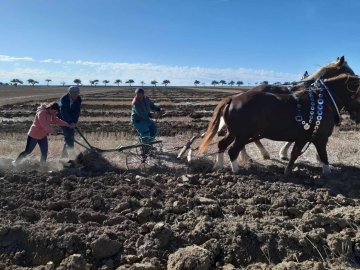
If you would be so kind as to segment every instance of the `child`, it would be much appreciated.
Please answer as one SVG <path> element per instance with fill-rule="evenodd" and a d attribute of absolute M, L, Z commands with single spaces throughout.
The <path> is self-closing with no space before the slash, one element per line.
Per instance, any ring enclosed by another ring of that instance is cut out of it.
<path fill-rule="evenodd" d="M 50 123 L 53 123 L 59 126 L 63 126 L 73 128 L 77 125 L 71 123 L 71 125 L 57 117 L 56 114 L 59 110 L 59 105 L 55 102 L 46 104 L 42 104 L 37 110 L 35 118 L 31 127 L 28 133 L 27 142 L 26 146 L 24 151 L 20 153 L 16 160 L 12 161 L 13 166 L 15 166 L 21 162 L 25 157 L 31 153 L 38 143 L 41 151 L 41 156 L 40 163 L 45 166 L 48 152 L 48 143 L 47 134 L 56 135 L 56 131 L 50 126 Z"/>

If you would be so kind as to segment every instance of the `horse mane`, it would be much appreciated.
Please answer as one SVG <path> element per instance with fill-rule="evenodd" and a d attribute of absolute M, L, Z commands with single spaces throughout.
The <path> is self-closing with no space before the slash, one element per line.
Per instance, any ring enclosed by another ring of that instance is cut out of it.
<path fill-rule="evenodd" d="M 305 79 L 302 81 L 315 81 L 315 80 L 320 78 L 326 73 L 327 69 L 336 68 L 345 67 L 354 73 L 348 64 L 347 61 L 344 60 L 344 57 L 341 57 L 334 61 L 322 67 L 321 67 L 316 71 Z M 341 61 L 343 63 L 340 65 Z"/>
<path fill-rule="evenodd" d="M 306 80 L 304 81 L 315 80 L 322 77 L 325 73 L 327 69 L 336 67 L 338 61 L 334 61 L 322 67 L 321 67 L 316 71 L 305 79 Z"/>

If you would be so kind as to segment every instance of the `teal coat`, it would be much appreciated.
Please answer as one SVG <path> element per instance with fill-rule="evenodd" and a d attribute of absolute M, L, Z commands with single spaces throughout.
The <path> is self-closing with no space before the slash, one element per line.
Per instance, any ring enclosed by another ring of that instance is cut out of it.
<path fill-rule="evenodd" d="M 156 105 L 146 96 L 143 96 L 145 97 L 141 100 L 140 100 L 135 97 L 132 102 L 132 106 L 131 119 L 132 123 L 138 123 L 142 121 L 149 121 L 150 119 L 150 112 L 153 111 L 160 111 L 160 107 Z"/>

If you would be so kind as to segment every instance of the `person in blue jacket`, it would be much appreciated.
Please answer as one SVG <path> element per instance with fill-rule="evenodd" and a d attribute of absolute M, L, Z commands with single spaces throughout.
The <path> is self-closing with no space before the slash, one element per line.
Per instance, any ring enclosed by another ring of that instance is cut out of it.
<path fill-rule="evenodd" d="M 143 143 L 149 143 L 153 141 L 157 133 L 157 129 L 154 121 L 150 119 L 151 117 L 151 111 L 159 111 L 162 109 L 151 101 L 149 97 L 145 96 L 144 90 L 141 88 L 137 88 L 135 91 L 136 96 L 134 98 L 132 102 L 132 106 L 131 121 L 133 125 L 140 135 L 141 141 Z"/>
<path fill-rule="evenodd" d="M 60 110 L 58 116 L 61 119 L 71 124 L 76 124 L 78 121 L 80 116 L 81 104 L 82 101 L 80 95 L 80 88 L 77 86 L 70 86 L 68 89 L 68 93 L 63 96 L 60 100 L 59 104 L 60 106 Z M 64 136 L 64 146 L 62 154 L 62 157 L 65 158 L 74 153 L 74 140 L 75 130 L 67 127 L 62 127 L 63 132 Z"/>

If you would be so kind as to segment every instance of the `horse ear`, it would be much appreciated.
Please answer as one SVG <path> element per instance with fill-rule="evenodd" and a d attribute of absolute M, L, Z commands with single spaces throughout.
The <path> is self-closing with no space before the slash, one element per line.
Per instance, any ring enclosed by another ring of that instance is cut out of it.
<path fill-rule="evenodd" d="M 344 56 L 341 56 L 338 62 L 339 65 L 343 65 L 345 61 L 345 60 Z"/>

